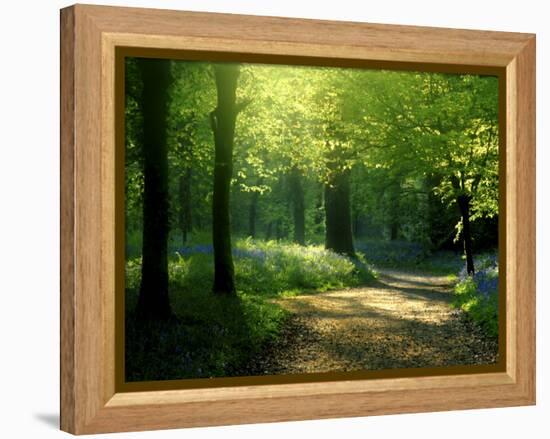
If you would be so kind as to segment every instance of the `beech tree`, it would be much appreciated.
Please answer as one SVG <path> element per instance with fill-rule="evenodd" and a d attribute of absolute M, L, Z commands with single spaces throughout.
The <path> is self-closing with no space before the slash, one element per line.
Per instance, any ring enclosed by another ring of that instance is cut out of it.
<path fill-rule="evenodd" d="M 169 240 L 184 249 L 211 236 L 214 268 L 212 292 L 234 297 L 237 289 L 231 244 L 234 236 L 293 241 L 301 246 L 323 242 L 328 250 L 355 258 L 358 239 L 409 240 L 435 249 L 459 239 L 465 255 L 467 271 L 473 275 L 478 224 L 498 217 L 498 79 L 488 76 L 250 64 L 134 60 L 127 65 L 126 152 L 127 251 L 139 251 L 143 258 L 139 305 L 140 312 L 161 317 L 169 315 L 167 261 Z"/>
<path fill-rule="evenodd" d="M 234 64 L 219 64 L 214 67 L 217 95 L 217 106 L 210 114 L 215 147 L 214 170 L 214 180 L 212 206 L 214 261 L 214 281 L 213 290 L 215 294 L 236 295 L 231 241 L 230 198 L 230 186 L 233 170 L 233 149 L 236 119 L 244 104 L 236 102 L 236 92 L 239 73 L 239 67 Z"/>
<path fill-rule="evenodd" d="M 169 60 L 140 59 L 139 64 L 142 80 L 141 108 L 143 124 L 142 144 L 143 158 L 143 235 L 141 284 L 136 312 L 142 318 L 166 319 L 171 315 L 168 291 L 168 275 L 167 244 L 169 229 L 169 202 L 168 185 L 167 132 L 169 90 L 172 83 Z"/>

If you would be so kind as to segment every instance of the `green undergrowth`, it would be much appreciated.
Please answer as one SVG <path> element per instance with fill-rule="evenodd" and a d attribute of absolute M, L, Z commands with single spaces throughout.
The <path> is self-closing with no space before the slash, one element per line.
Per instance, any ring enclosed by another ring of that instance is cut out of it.
<path fill-rule="evenodd" d="M 464 262 L 459 253 L 446 250 L 432 251 L 426 246 L 419 243 L 395 240 L 394 241 L 376 240 L 361 240 L 356 243 L 357 249 L 362 253 L 367 261 L 377 267 L 386 268 L 394 268 L 416 270 L 434 274 L 449 275 L 455 273 L 460 269 Z"/>
<path fill-rule="evenodd" d="M 237 297 L 219 297 L 211 293 L 214 268 L 211 245 L 199 245 L 183 248 L 172 255 L 169 261 L 169 293 L 174 318 L 166 322 L 145 323 L 137 321 L 132 314 L 137 302 L 141 269 L 140 257 L 126 261 L 126 377 L 128 381 L 235 376 L 242 374 L 246 365 L 263 346 L 277 337 L 288 314 L 274 299 L 299 293 L 312 293 L 362 285 L 375 278 L 373 272 L 360 256 L 354 260 L 325 250 L 320 246 L 303 246 L 272 241 L 257 241 L 243 239 L 236 241 L 233 251 L 237 292 Z"/>
<path fill-rule="evenodd" d="M 454 289 L 455 293 L 455 297 L 453 305 L 465 312 L 468 317 L 485 329 L 487 333 L 496 338 L 499 330 L 498 321 L 498 265 L 496 255 L 482 255 L 476 259 L 475 264 L 476 268 L 476 272 L 474 276 L 467 275 L 464 270 L 458 275 Z"/>
<path fill-rule="evenodd" d="M 168 322 L 143 323 L 136 320 L 130 312 L 126 322 L 126 372 L 128 381 L 141 381 L 240 375 L 239 368 L 249 360 L 261 348 L 262 344 L 276 337 L 287 314 L 282 308 L 275 304 L 257 297 L 240 294 L 235 298 L 213 296 L 196 291 L 182 292 L 172 288 L 171 295 L 173 311 L 176 317 Z"/>

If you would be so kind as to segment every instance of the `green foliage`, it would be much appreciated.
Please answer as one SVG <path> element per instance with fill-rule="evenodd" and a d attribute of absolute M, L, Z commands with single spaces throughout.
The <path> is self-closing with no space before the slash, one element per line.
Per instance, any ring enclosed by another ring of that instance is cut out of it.
<path fill-rule="evenodd" d="M 141 273 L 140 258 L 128 259 L 126 266 L 126 302 L 127 316 L 126 349 L 129 380 L 145 380 L 238 375 L 248 360 L 270 340 L 277 336 L 287 314 L 281 307 L 272 301 L 275 297 L 361 285 L 373 279 L 374 275 L 362 258 L 355 261 L 325 250 L 320 246 L 303 247 L 298 245 L 248 239 L 236 240 L 234 256 L 238 294 L 236 298 L 221 297 L 211 294 L 213 274 L 212 247 L 199 244 L 183 254 L 177 254 L 169 260 L 170 302 L 177 319 L 163 323 L 149 323 L 144 326 L 134 320 L 132 311 L 136 306 Z"/>
<path fill-rule="evenodd" d="M 493 336 L 498 336 L 498 295 L 492 294 L 488 297 L 481 296 L 478 292 L 476 283 L 473 279 L 469 278 L 458 283 L 455 288 L 456 296 L 454 306 L 461 309 L 465 312 L 475 321 L 480 324 Z"/>
<path fill-rule="evenodd" d="M 376 267 L 399 268 L 411 269 L 417 271 L 429 273 L 453 276 L 464 266 L 464 261 L 459 253 L 452 251 L 438 250 L 440 251 L 431 251 L 427 246 L 417 243 L 400 240 L 391 241 L 383 240 L 359 240 L 356 245 L 358 250 L 362 252 L 366 261 Z"/>
<path fill-rule="evenodd" d="M 249 238 L 236 240 L 234 252 L 235 268 L 238 290 L 242 294 L 269 297 L 307 290 L 320 291 L 357 286 L 368 282 L 374 278 L 372 271 L 360 254 L 356 260 L 325 250 L 321 245 L 301 246 L 296 244 L 271 241 L 256 241 Z M 208 244 L 189 248 L 188 254 L 177 254 L 169 260 L 169 277 L 173 289 L 184 291 L 198 290 L 208 293 L 211 287 L 213 273 L 212 248 Z M 128 290 L 136 290 L 139 285 L 140 271 L 140 258 L 127 260 L 126 269 L 126 282 Z"/>
<path fill-rule="evenodd" d="M 285 311 L 277 305 L 253 296 L 241 295 L 236 298 L 215 296 L 199 289 L 187 290 L 173 286 L 170 293 L 171 304 L 177 318 L 167 322 L 151 322 L 145 323 L 136 320 L 131 312 L 126 315 L 126 350 L 127 380 L 132 381 L 192 378 L 206 378 L 220 376 L 235 376 L 264 344 L 275 337 L 286 315 Z M 133 301 L 134 291 L 128 290 L 127 295 Z"/>
<path fill-rule="evenodd" d="M 269 240 L 291 238 L 294 227 L 291 216 L 292 195 L 287 181 L 290 170 L 295 168 L 301 174 L 305 197 L 306 241 L 324 233 L 322 187 L 335 173 L 351 169 L 352 209 L 358 228 L 356 235 L 365 235 L 366 227 L 372 238 L 383 237 L 418 242 L 435 249 L 452 243 L 453 233 L 460 233 L 460 217 L 454 205 L 459 194 L 471 196 L 471 221 L 475 222 L 498 215 L 498 83 L 497 77 L 395 71 L 242 64 L 237 101 L 248 103 L 239 115 L 235 132 L 231 202 L 233 232 L 245 235 L 250 229 L 248 212 L 252 203 L 253 194 L 257 194 L 256 234 Z M 170 185 L 172 229 L 178 228 L 187 206 L 191 206 L 187 220 L 189 230 L 206 230 L 211 224 L 213 145 L 210 116 L 217 100 L 211 62 L 172 62 L 175 84 L 172 90 L 169 136 Z M 141 88 L 132 58 L 127 63 L 126 130 L 126 193 L 127 229 L 140 229 L 142 181 L 139 138 L 140 128 L 139 94 Z M 182 200 L 178 183 L 183 175 L 190 182 L 186 204 Z"/>
<path fill-rule="evenodd" d="M 236 121 L 230 198 L 231 232 L 235 238 L 254 233 L 254 239 L 233 239 L 237 296 L 234 300 L 211 296 L 213 270 L 211 242 L 214 147 L 210 115 L 217 103 L 212 62 L 171 61 L 174 84 L 170 90 L 168 141 L 170 239 L 169 254 L 180 254 L 169 259 L 170 299 L 178 320 L 138 327 L 131 317 L 139 289 L 142 238 L 143 182 L 141 84 L 135 59 L 126 60 L 125 193 L 128 321 L 127 332 L 130 377 L 142 379 L 220 376 L 236 373 L 257 347 L 276 335 L 285 315 L 271 300 L 279 296 L 361 285 L 374 277 L 368 265 L 411 267 L 444 274 L 457 272 L 457 254 L 436 250 L 461 248 L 452 239 L 460 238 L 461 222 L 455 199 L 463 194 L 469 197 L 475 250 L 477 236 L 482 248 L 496 245 L 498 216 L 498 79 L 488 76 L 253 64 L 241 64 L 236 102 L 245 103 Z M 333 187 L 335 174 L 350 172 L 351 212 L 357 259 L 353 260 L 325 251 L 325 187 Z M 494 332 L 493 295 L 480 297 L 476 280 L 462 279 L 457 285 L 457 305 Z M 302 187 L 306 247 L 287 243 L 298 228 L 293 220 L 294 192 L 290 179 L 292 172 Z"/>
<path fill-rule="evenodd" d="M 453 304 L 456 308 L 460 308 L 473 320 L 479 324 L 492 336 L 498 337 L 498 266 L 495 261 L 495 257 L 490 255 L 482 255 L 477 262 L 478 270 L 475 276 L 466 276 L 462 272 L 455 286 L 455 298 Z"/>
<path fill-rule="evenodd" d="M 355 261 L 349 258 L 324 249 L 321 245 L 312 245 L 305 247 L 296 244 L 284 243 L 273 241 L 254 241 L 250 239 L 236 241 L 237 255 L 242 253 L 243 257 L 237 259 L 235 264 L 237 283 L 244 292 L 251 292 L 264 295 L 291 294 L 308 290 L 313 291 L 320 291 L 361 285 L 373 279 L 372 272 L 361 256 Z"/>

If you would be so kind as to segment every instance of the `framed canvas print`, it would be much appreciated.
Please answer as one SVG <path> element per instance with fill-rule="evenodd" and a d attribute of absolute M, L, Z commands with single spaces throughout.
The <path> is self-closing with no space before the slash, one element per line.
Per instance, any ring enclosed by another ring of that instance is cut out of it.
<path fill-rule="evenodd" d="M 61 10 L 61 429 L 75 434 L 535 404 L 535 36 L 528 34 L 430 28 L 81 5 Z"/>

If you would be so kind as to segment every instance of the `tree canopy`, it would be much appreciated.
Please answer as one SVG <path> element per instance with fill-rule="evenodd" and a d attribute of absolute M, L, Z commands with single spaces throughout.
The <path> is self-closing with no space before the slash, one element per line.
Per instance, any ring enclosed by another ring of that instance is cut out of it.
<path fill-rule="evenodd" d="M 294 241 L 301 245 L 323 242 L 329 250 L 354 258 L 361 239 L 398 239 L 420 243 L 427 249 L 462 246 L 466 254 L 468 272 L 474 273 L 472 254 L 478 246 L 497 246 L 499 152 L 498 107 L 498 78 L 490 76 L 323 67 L 166 61 L 171 78 L 156 82 L 157 110 L 144 108 L 148 82 L 142 59 L 129 58 L 126 63 L 126 229 L 127 251 L 146 254 L 148 209 L 162 209 L 156 205 L 147 206 L 148 146 L 155 141 L 148 132 L 148 120 L 154 118 L 156 129 L 165 131 L 158 141 L 166 146 L 166 201 L 168 249 L 186 246 L 192 234 L 214 244 L 217 273 L 213 291 L 235 293 L 231 255 L 231 235 Z M 158 102 L 162 93 L 166 93 L 166 102 Z"/>

